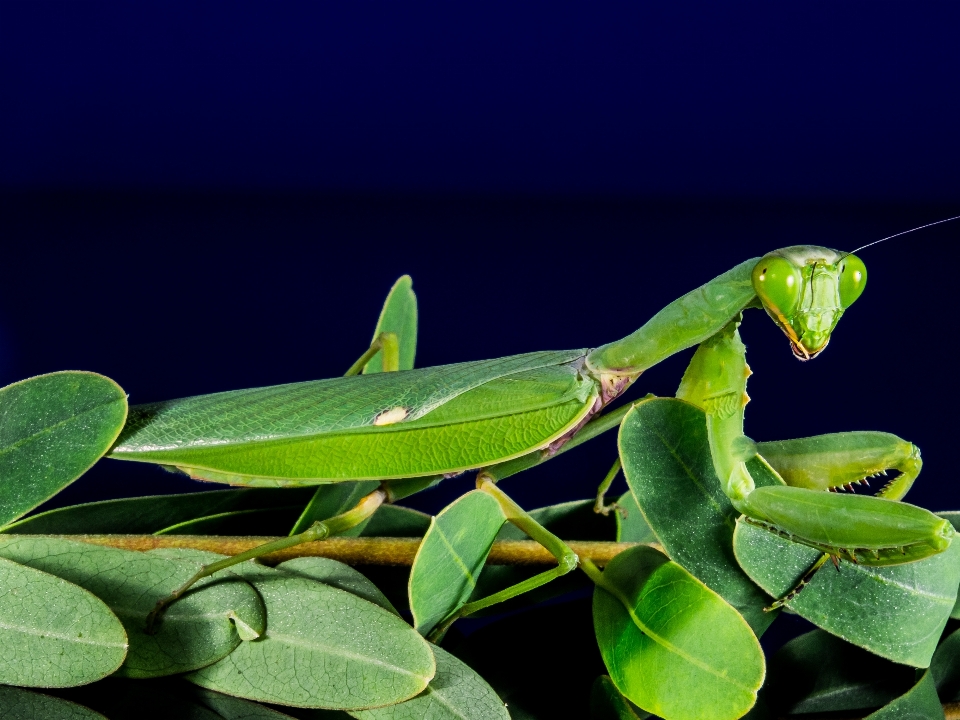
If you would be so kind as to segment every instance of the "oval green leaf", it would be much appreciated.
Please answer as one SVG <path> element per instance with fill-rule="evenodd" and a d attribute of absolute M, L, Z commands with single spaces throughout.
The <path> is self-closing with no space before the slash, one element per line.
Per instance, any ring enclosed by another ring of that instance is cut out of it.
<path fill-rule="evenodd" d="M 208 689 L 256 701 L 301 707 L 340 709 L 364 709 L 394 704 L 408 699 L 423 691 L 437 669 L 428 643 L 396 615 L 350 593 L 319 582 L 243 562 L 235 571 L 253 583 L 267 607 L 268 628 L 260 640 L 244 643 L 220 662 L 185 676 L 192 682 Z"/>
<path fill-rule="evenodd" d="M 640 720 L 651 716 L 642 710 L 639 715 L 618 690 L 609 676 L 604 675 L 597 678 L 591 690 L 590 714 L 590 720 Z"/>
<path fill-rule="evenodd" d="M 200 563 L 170 560 L 153 553 L 139 553 L 53 538 L 25 537 L 0 537 L 0 556 L 62 578 L 88 590 L 104 601 L 124 625 L 130 645 L 126 660 L 117 675 L 135 678 L 155 677 L 191 671 L 227 656 L 241 642 L 240 631 L 247 635 L 262 634 L 265 624 L 264 610 L 258 595 L 248 583 L 227 572 L 206 579 L 168 609 L 152 635 L 145 633 L 147 615 L 159 600 L 177 588 L 197 571 Z"/>
<path fill-rule="evenodd" d="M 437 661 L 436 675 L 423 692 L 408 701 L 382 708 L 350 712 L 351 716 L 360 720 L 447 720 L 511 720 L 507 709 L 495 692 L 478 674 L 457 658 L 436 646 L 431 646 Z"/>
<path fill-rule="evenodd" d="M 887 567 L 870 567 L 842 561 L 839 573 L 827 563 L 788 604 L 791 609 L 819 627 L 869 651 L 898 663 L 920 667 L 928 667 L 941 633 L 954 606 L 960 577 L 960 543 L 953 543 L 947 551 L 920 561 Z M 781 597 L 791 590 L 820 556 L 817 550 L 795 543 L 750 523 L 738 521 L 733 546 L 740 564 L 753 580 L 772 596 Z"/>
<path fill-rule="evenodd" d="M 95 534 L 118 533 L 141 534 L 169 531 L 172 526 L 213 515 L 252 510 L 266 510 L 296 506 L 302 508 L 314 493 L 314 488 L 255 488 L 207 491 L 191 493 L 127 498 L 75 505 L 49 511 L 26 518 L 6 527 L 2 531 L 24 534 Z M 248 527 L 243 534 L 250 534 Z"/>
<path fill-rule="evenodd" d="M 931 672 L 927 670 L 921 677 L 914 687 L 906 693 L 875 712 L 867 716 L 863 720 L 944 720 L 945 716 L 943 707 L 940 702 Z"/>
<path fill-rule="evenodd" d="M 594 594 L 594 623 L 599 647 L 612 681 L 629 700 L 645 710 L 668 720 L 731 720 L 741 717 L 754 705 L 764 678 L 764 659 L 760 645 L 746 621 L 717 594 L 678 565 L 650 547 L 640 546 L 621 553 L 608 565 Z"/>
<path fill-rule="evenodd" d="M 656 535 L 650 527 L 643 515 L 637 502 L 631 491 L 628 491 L 621 496 L 617 502 L 619 509 L 616 513 L 617 531 L 616 541 L 620 542 L 658 543 L 659 541 Z"/>
<path fill-rule="evenodd" d="M 224 720 L 293 720 L 292 716 L 285 714 L 251 701 L 222 694 L 200 687 L 193 687 L 193 695 L 200 704 L 213 711 Z"/>
<path fill-rule="evenodd" d="M 409 598 L 415 626 L 418 632 L 426 635 L 441 621 L 467 601 L 477 584 L 477 580 L 494 541 L 506 519 L 497 501 L 489 494 L 476 489 L 459 498 L 434 517 L 415 557 L 409 580 Z"/>
<path fill-rule="evenodd" d="M 80 705 L 58 698 L 18 688 L 0 686 L 0 716 L 5 720 L 107 720 L 104 716 Z"/>
<path fill-rule="evenodd" d="M 5 525 L 41 504 L 86 472 L 111 446 L 121 431 L 127 415 L 127 401 L 124 391 L 109 378 L 91 372 L 65 371 L 39 376 L 18 382 L 0 389 L 0 499 L 0 526 Z"/>
<path fill-rule="evenodd" d="M 363 528 L 360 535 L 370 537 L 423 537 L 429 528 L 431 521 L 431 517 L 425 513 L 409 508 L 396 505 L 384 504 L 379 507 Z"/>
<path fill-rule="evenodd" d="M 333 559 L 317 557 L 301 557 L 278 564 L 275 568 L 290 575 L 317 581 L 353 594 L 377 605 L 399 616 L 397 611 L 376 585 L 354 568 Z"/>
<path fill-rule="evenodd" d="M 645 520 L 669 556 L 720 595 L 744 616 L 759 636 L 775 618 L 775 613 L 765 613 L 762 609 L 772 601 L 741 571 L 732 549 L 732 537 L 738 513 L 724 494 L 715 473 L 707 438 L 705 415 L 702 410 L 686 402 L 669 398 L 656 398 L 641 402 L 624 416 L 619 433 L 619 445 L 624 474 Z M 769 476 L 761 459 L 757 458 L 747 465 L 758 484 L 777 482 L 774 476 Z"/>
<path fill-rule="evenodd" d="M 116 671 L 126 656 L 127 638 L 120 621 L 102 601 L 89 592 L 58 577 L 0 558 L 0 684 L 36 687 L 67 687 L 94 682 Z"/>
<path fill-rule="evenodd" d="M 399 346 L 399 370 L 411 370 L 414 366 L 418 326 L 418 313 L 416 296 L 412 289 L 412 278 L 408 275 L 403 275 L 393 285 L 386 299 L 373 335 L 373 341 L 383 332 L 396 333 Z M 364 375 L 383 371 L 382 353 L 378 353 L 367 364 L 363 371 Z"/>
<path fill-rule="evenodd" d="M 780 715 L 821 713 L 874 708 L 887 704 L 908 690 L 914 684 L 915 670 L 907 666 L 891 662 L 821 630 L 815 630 L 795 638 L 784 645 L 771 660 L 764 694 Z"/>

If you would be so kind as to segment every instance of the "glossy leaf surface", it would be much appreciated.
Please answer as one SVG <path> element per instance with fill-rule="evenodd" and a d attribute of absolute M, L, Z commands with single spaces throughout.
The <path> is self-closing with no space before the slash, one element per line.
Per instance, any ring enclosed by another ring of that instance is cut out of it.
<path fill-rule="evenodd" d="M 414 698 L 399 704 L 376 709 L 350 712 L 351 716 L 360 720 L 510 720 L 510 715 L 503 703 L 486 681 L 460 660 L 437 646 L 431 646 L 437 661 L 437 671 L 426 690 Z"/>
<path fill-rule="evenodd" d="M 758 634 L 763 632 L 776 615 L 762 611 L 772 601 L 742 571 L 733 554 L 732 540 L 736 519 L 739 515 L 723 492 L 716 476 L 708 444 L 705 415 L 699 408 L 677 399 L 657 398 L 639 403 L 625 416 L 620 428 L 619 445 L 624 474 L 646 521 L 669 556 L 720 595 L 743 615 Z M 762 461 L 758 460 L 748 466 L 758 484 L 777 482 L 765 476 Z"/>
<path fill-rule="evenodd" d="M 628 491 L 621 496 L 617 502 L 621 510 L 616 512 L 617 532 L 616 541 L 621 542 L 659 543 L 658 538 L 647 522 L 632 492 Z"/>
<path fill-rule="evenodd" d="M 647 711 L 670 720 L 734 719 L 743 716 L 755 703 L 764 678 L 764 660 L 760 645 L 744 619 L 717 594 L 656 550 L 641 545 L 616 556 L 603 573 L 603 582 L 594 592 L 594 621 L 598 643 L 612 681 L 629 700 Z"/>
<path fill-rule="evenodd" d="M 885 567 L 868 567 L 843 561 L 839 572 L 828 564 L 819 570 L 800 593 L 788 603 L 790 608 L 820 628 L 892 661 L 925 668 L 929 663 L 941 633 L 954 606 L 960 577 L 960 543 L 954 543 L 947 551 L 917 562 Z M 772 595 L 779 597 L 790 591 L 820 556 L 817 550 L 792 542 L 757 526 L 740 521 L 734 537 L 734 547 L 739 561 L 751 578 Z"/>
<path fill-rule="evenodd" d="M 227 572 L 202 581 L 179 601 L 170 606 L 152 635 L 145 632 L 147 616 L 158 600 L 170 593 L 195 573 L 199 566 L 196 562 L 170 560 L 153 553 L 140 553 L 51 538 L 12 537 L 0 539 L 0 556 L 57 576 L 88 590 L 106 603 L 124 625 L 130 645 L 126 660 L 118 672 L 119 676 L 142 678 L 186 672 L 214 662 L 228 655 L 241 641 L 238 631 L 247 636 L 262 634 L 265 624 L 264 609 L 257 594 L 248 583 Z"/>
<path fill-rule="evenodd" d="M 257 641 L 244 643 L 221 661 L 187 676 L 190 681 L 212 690 L 253 700 L 301 707 L 363 709 L 398 703 L 423 691 L 436 671 L 434 657 L 426 641 L 393 613 L 345 591 L 315 581 L 244 562 L 235 570 L 253 583 L 265 602 L 269 622 L 265 634 Z"/>
<path fill-rule="evenodd" d="M 469 492 L 444 509 L 434 519 L 417 552 L 409 579 L 409 600 L 415 626 L 420 633 L 427 634 L 443 619 L 466 602 L 477 583 L 477 579 L 492 545 L 506 519 L 498 503 L 491 495 L 478 490 Z"/>
<path fill-rule="evenodd" d="M 111 446 L 123 427 L 127 414 L 126 394 L 114 381 L 94 373 L 69 371 L 43 375 L 18 382 L 0 389 L 0 526 L 9 523 L 53 496 L 89 469 Z"/>
<path fill-rule="evenodd" d="M 113 673 L 123 663 L 127 650 L 127 638 L 122 625 L 106 604 L 89 592 L 58 577 L 0 558 L 0 683 L 34 687 L 67 687 L 93 682 Z"/>

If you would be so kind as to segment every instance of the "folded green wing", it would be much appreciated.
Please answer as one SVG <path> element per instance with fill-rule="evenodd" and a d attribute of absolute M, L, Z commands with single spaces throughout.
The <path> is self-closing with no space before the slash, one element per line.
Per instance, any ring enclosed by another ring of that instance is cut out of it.
<path fill-rule="evenodd" d="M 579 421 L 591 407 L 596 393 L 595 382 L 580 373 L 584 350 L 541 352 L 500 359 L 222 393 L 132 407 L 128 424 L 111 452 L 111 457 L 175 465 L 205 479 L 249 485 L 306 484 L 370 478 L 394 478 L 461 471 L 524 454 L 553 440 Z"/>

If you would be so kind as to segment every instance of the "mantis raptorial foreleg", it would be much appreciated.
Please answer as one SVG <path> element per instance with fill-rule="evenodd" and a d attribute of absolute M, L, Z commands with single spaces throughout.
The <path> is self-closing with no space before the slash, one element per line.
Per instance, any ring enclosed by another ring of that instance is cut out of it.
<path fill-rule="evenodd" d="M 759 446 L 743 435 L 743 409 L 747 402 L 745 350 L 738 333 L 739 318 L 698 348 L 683 379 L 677 396 L 699 406 L 706 412 L 707 430 L 714 467 L 725 493 L 734 505 L 747 519 L 832 556 L 872 565 L 892 565 L 920 559 L 945 550 L 954 532 L 949 523 L 921 508 L 891 500 L 902 497 L 920 469 L 919 453 L 913 445 L 885 433 L 845 433 L 767 444 L 776 470 L 778 464 L 785 473 L 780 484 L 757 487 L 744 463 L 758 452 Z M 890 486 L 887 497 L 836 494 L 822 491 L 847 485 L 886 468 L 900 469 L 902 474 Z"/>
<path fill-rule="evenodd" d="M 386 499 L 386 491 L 378 489 L 363 498 L 354 508 L 337 516 L 313 523 L 305 532 L 260 545 L 247 551 L 210 564 L 204 565 L 180 587 L 158 602 L 147 618 L 147 632 L 152 633 L 154 625 L 167 606 L 176 601 L 197 582 L 222 570 L 242 562 L 255 559 L 301 544 L 318 541 L 340 534 L 356 526 L 373 515 Z"/>
<path fill-rule="evenodd" d="M 892 470 L 898 472 L 898 476 L 887 482 L 876 492 L 876 496 L 894 500 L 902 499 L 918 475 L 922 467 L 919 448 L 889 433 L 864 431 L 837 433 L 797 439 L 756 443 L 757 450 L 790 486 L 821 490 L 853 490 L 854 485 L 870 485 L 869 479 Z"/>

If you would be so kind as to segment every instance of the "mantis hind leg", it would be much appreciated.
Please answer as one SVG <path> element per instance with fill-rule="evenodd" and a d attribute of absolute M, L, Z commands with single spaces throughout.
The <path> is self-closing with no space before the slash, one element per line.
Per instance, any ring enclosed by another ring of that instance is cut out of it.
<path fill-rule="evenodd" d="M 876 496 L 894 500 L 901 500 L 917 478 L 922 466 L 919 449 L 912 444 L 892 434 L 880 432 L 844 432 L 790 440 L 757 443 L 757 450 L 790 486 L 818 490 L 853 490 L 853 486 L 863 483 L 869 486 L 869 479 L 892 470 L 900 474 L 888 482 L 877 492 Z"/>
<path fill-rule="evenodd" d="M 618 473 L 620 472 L 622 465 L 619 455 L 598 488 L 593 510 L 596 513 L 606 516 L 610 511 L 615 510 L 619 512 L 624 512 L 622 507 L 616 502 L 608 504 L 605 503 L 605 495 L 611 486 Z"/>
<path fill-rule="evenodd" d="M 383 503 L 387 495 L 385 490 L 379 488 L 364 497 L 352 509 L 323 521 L 314 522 L 306 531 L 255 547 L 247 551 L 201 567 L 198 572 L 172 593 L 159 601 L 147 618 L 147 633 L 152 634 L 154 625 L 168 606 L 177 600 L 197 582 L 224 569 L 245 561 L 254 559 L 301 544 L 322 540 L 342 533 L 369 518 Z"/>
<path fill-rule="evenodd" d="M 368 364 L 378 353 L 382 353 L 382 368 L 384 372 L 400 370 L 400 349 L 398 336 L 391 332 L 381 332 L 374 339 L 370 346 L 344 374 L 344 378 L 357 375 L 364 371 Z"/>
<path fill-rule="evenodd" d="M 491 475 L 481 472 L 477 480 L 477 489 L 492 496 L 497 502 L 506 519 L 544 547 L 557 559 L 557 566 L 493 594 L 465 604 L 449 614 L 428 634 L 427 639 L 433 642 L 439 642 L 451 625 L 458 619 L 535 589 L 574 570 L 579 565 L 579 559 L 575 552 L 559 538 L 545 528 L 527 513 L 499 488 Z"/>

